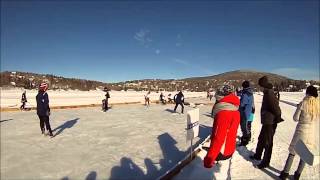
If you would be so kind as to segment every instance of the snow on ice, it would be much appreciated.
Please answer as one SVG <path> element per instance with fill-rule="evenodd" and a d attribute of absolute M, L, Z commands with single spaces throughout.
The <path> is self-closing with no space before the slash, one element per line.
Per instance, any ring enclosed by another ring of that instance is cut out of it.
<path fill-rule="evenodd" d="M 1 179 L 120 179 L 155 179 L 171 168 L 189 153 L 189 145 L 185 142 L 187 114 L 172 113 L 174 105 L 151 104 L 148 108 L 140 104 L 133 105 L 113 105 L 111 109 L 105 113 L 99 108 L 88 108 L 53 110 L 50 118 L 55 137 L 43 136 L 40 131 L 38 118 L 35 111 L 21 112 L 1 112 Z M 246 147 L 238 147 L 232 158 L 224 161 L 210 169 L 203 168 L 202 158 L 206 155 L 203 151 L 173 179 L 273 179 L 277 177 L 282 169 L 288 154 L 288 147 L 294 131 L 296 123 L 291 119 L 296 107 L 281 102 L 282 115 L 285 121 L 279 124 L 275 135 L 271 167 L 261 171 L 253 166 L 259 162 L 250 161 L 249 157 L 255 150 L 259 133 L 261 127 L 259 113 L 261 105 L 262 96 L 255 94 L 256 112 L 253 127 L 252 142 Z M 76 103 L 75 97 L 82 94 L 85 102 L 95 102 L 100 103 L 104 93 L 87 97 L 90 92 L 71 92 L 55 93 L 49 91 L 50 102 L 55 103 L 54 98 L 60 99 L 58 104 Z M 196 140 L 197 144 L 202 141 L 211 133 L 212 119 L 210 115 L 212 105 L 197 106 L 200 110 L 200 136 Z M 306 166 L 300 179 L 319 179 L 319 165 L 312 167 Z M 14 94 L 20 98 L 20 92 L 10 93 L 1 91 L 1 97 L 10 101 L 8 102 L 1 100 L 1 105 L 19 104 Z M 143 97 L 143 93 L 130 92 L 129 95 L 124 95 L 119 92 L 111 92 L 111 100 L 118 101 L 116 97 L 126 97 L 135 101 Z M 186 92 L 186 101 L 196 104 L 209 102 L 205 97 L 205 93 L 194 94 L 192 99 Z M 303 95 L 291 96 L 287 92 L 287 100 L 293 102 L 302 100 Z M 296 157 L 290 172 L 292 175 L 296 168 L 300 158 Z M 33 94 L 27 91 L 27 98 L 32 100 Z M 194 108 L 186 106 L 185 112 Z M 158 100 L 158 93 L 152 97 Z M 61 101 L 67 96 L 67 100 Z M 176 112 L 180 112 L 179 106 Z M 240 127 L 238 131 L 240 137 Z M 284 94 L 281 98 L 285 98 Z"/>

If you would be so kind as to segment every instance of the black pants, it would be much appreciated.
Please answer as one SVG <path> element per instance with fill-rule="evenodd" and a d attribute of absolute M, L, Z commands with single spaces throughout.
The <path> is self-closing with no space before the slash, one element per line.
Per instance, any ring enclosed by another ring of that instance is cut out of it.
<path fill-rule="evenodd" d="M 274 125 L 263 125 L 260 132 L 258 139 L 258 143 L 256 149 L 255 157 L 259 159 L 261 158 L 263 150 L 264 150 L 264 155 L 261 163 L 263 163 L 269 165 L 271 159 L 273 144 L 273 139 L 277 126 L 277 124 L 272 124 Z"/>
<path fill-rule="evenodd" d="M 184 108 L 182 101 L 181 103 L 176 103 L 174 110 L 175 112 L 179 104 L 180 106 L 181 104 L 181 109 L 182 107 L 181 112 L 182 114 L 184 110 Z"/>
<path fill-rule="evenodd" d="M 46 128 L 49 132 L 50 135 L 52 135 L 52 132 L 51 127 L 49 121 L 49 116 L 39 116 L 40 122 L 40 127 L 43 134 L 44 134 L 45 130 L 45 127 L 43 126 L 46 126 Z"/>
<path fill-rule="evenodd" d="M 22 106 L 21 104 L 20 109 L 25 109 L 25 106 L 26 102 L 22 102 Z"/>
<path fill-rule="evenodd" d="M 241 144 L 246 145 L 248 144 L 251 139 L 251 123 L 252 123 L 251 121 L 247 121 L 244 117 L 245 116 L 241 116 L 241 122 L 240 122 L 242 134 L 241 140 Z"/>
<path fill-rule="evenodd" d="M 105 103 L 104 108 L 105 111 L 109 110 L 108 109 L 108 99 L 106 99 L 104 103 Z"/>

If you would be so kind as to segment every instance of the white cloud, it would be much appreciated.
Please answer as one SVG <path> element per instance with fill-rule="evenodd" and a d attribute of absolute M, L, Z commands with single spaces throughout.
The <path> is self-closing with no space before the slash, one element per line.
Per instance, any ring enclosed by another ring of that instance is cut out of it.
<path fill-rule="evenodd" d="M 138 32 L 136 32 L 133 38 L 137 40 L 139 42 L 146 47 L 149 47 L 152 41 L 153 41 L 151 37 L 150 36 L 150 30 L 144 29 L 142 29 Z"/>
<path fill-rule="evenodd" d="M 283 67 L 285 68 L 280 68 L 272 70 L 271 72 L 277 74 L 281 75 L 294 79 L 311 80 L 319 80 L 319 70 L 315 69 L 305 69 L 297 68 L 287 67 Z"/>
<path fill-rule="evenodd" d="M 187 66 L 191 64 L 187 61 L 175 58 L 171 59 L 173 60 L 173 62 Z"/>
<path fill-rule="evenodd" d="M 156 49 L 155 52 L 156 54 L 160 54 L 160 50 L 158 49 Z"/>
<path fill-rule="evenodd" d="M 177 34 L 176 41 L 177 41 L 175 45 L 176 47 L 180 47 L 182 45 L 181 41 L 182 39 L 181 38 L 181 34 Z"/>

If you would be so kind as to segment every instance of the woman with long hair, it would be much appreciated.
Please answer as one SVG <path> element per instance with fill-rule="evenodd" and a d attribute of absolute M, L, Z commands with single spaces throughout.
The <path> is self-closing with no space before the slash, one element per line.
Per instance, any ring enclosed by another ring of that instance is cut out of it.
<path fill-rule="evenodd" d="M 290 144 L 289 149 L 289 154 L 284 168 L 280 175 L 280 179 L 285 179 L 289 176 L 289 172 L 295 155 L 296 153 L 294 149 L 295 146 L 298 141 L 301 140 L 305 143 L 308 148 L 314 155 L 319 157 L 319 116 L 320 112 L 319 107 L 319 99 L 318 95 L 317 90 L 314 86 L 309 86 L 306 91 L 306 95 L 300 103 L 297 108 L 295 114 L 294 112 L 293 120 L 298 122 L 295 132 Z M 294 174 L 294 178 L 295 180 L 299 179 L 305 165 L 305 163 L 301 158 L 298 167 Z"/>

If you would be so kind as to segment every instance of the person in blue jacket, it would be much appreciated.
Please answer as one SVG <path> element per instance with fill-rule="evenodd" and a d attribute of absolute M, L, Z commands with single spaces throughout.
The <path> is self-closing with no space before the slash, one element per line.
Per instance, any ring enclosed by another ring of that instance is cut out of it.
<path fill-rule="evenodd" d="M 240 146 L 246 146 L 249 142 L 251 139 L 251 130 L 252 114 L 254 111 L 254 100 L 252 88 L 250 86 L 250 82 L 248 81 L 244 81 L 242 84 L 243 89 L 241 93 L 240 94 L 240 104 L 239 108 L 240 116 L 240 121 L 242 134 Z"/>
<path fill-rule="evenodd" d="M 37 107 L 37 114 L 40 120 L 40 127 L 42 134 L 45 134 L 45 126 L 48 131 L 50 136 L 53 137 L 53 135 L 49 121 L 50 111 L 49 102 L 49 98 L 47 93 L 48 85 L 47 83 L 41 83 L 39 87 L 39 89 L 38 93 L 36 97 Z"/>

